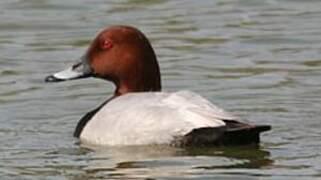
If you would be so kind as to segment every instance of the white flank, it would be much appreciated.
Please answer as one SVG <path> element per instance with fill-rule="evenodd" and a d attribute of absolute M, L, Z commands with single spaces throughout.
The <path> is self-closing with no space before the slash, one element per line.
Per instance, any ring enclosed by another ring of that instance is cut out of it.
<path fill-rule="evenodd" d="M 173 93 L 158 92 L 156 93 L 130 93 L 119 97 L 109 102 L 90 120 L 84 128 L 80 136 L 81 141 L 85 143 L 100 145 L 132 145 L 155 144 L 167 144 L 173 141 L 175 137 L 182 136 L 196 128 L 207 127 L 217 127 L 226 125 L 221 119 L 239 119 L 219 108 L 200 96 L 190 91 L 180 91 Z"/>

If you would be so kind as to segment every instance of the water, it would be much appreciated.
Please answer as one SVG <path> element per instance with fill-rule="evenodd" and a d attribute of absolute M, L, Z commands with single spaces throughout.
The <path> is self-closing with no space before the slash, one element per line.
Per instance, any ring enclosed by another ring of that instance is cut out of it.
<path fill-rule="evenodd" d="M 124 179 L 268 179 L 321 179 L 321 119 L 321 1 L 313 0 L 269 0 L 163 1 L 132 0 L 132 1 L 75 0 L 1 0 L 0 5 L 0 78 L 0 179 Z M 96 147 L 91 150 L 78 144 L 77 140 L 71 136 L 79 118 L 109 97 L 113 91 L 113 85 L 97 79 L 88 79 L 47 85 L 43 80 L 45 76 L 62 69 L 83 54 L 89 43 L 99 30 L 112 24 L 126 24 L 138 27 L 149 37 L 157 54 L 161 69 L 164 90 L 169 91 L 188 89 L 199 93 L 229 111 L 251 122 L 259 124 L 272 124 L 273 130 L 262 135 L 262 143 L 259 149 L 248 147 L 236 147 L 201 149 L 182 149 L 158 146 L 100 148 Z"/>

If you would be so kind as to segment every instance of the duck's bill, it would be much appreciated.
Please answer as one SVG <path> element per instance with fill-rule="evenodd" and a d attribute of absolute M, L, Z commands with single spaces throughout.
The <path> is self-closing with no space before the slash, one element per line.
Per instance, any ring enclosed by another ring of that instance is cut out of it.
<path fill-rule="evenodd" d="M 58 82 L 62 81 L 78 79 L 83 78 L 90 77 L 92 73 L 92 71 L 87 62 L 84 58 L 81 58 L 81 62 L 76 63 L 72 66 L 64 70 L 48 76 L 45 78 L 45 82 Z"/>

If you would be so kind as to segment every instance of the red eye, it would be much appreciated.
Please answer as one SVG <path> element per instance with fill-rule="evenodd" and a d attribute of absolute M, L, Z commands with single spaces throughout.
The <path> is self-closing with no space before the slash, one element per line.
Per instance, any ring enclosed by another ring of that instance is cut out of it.
<path fill-rule="evenodd" d="M 104 40 L 102 43 L 102 49 L 106 50 L 112 48 L 113 46 L 113 45 L 111 41 L 107 39 L 108 40 Z"/>

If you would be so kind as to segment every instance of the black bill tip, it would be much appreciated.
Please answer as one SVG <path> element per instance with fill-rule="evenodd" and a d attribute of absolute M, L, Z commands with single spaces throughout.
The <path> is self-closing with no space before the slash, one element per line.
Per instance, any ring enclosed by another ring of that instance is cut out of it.
<path fill-rule="evenodd" d="M 62 79 L 56 78 L 55 76 L 51 75 L 50 75 L 45 78 L 45 82 L 56 82 L 65 81 Z"/>

